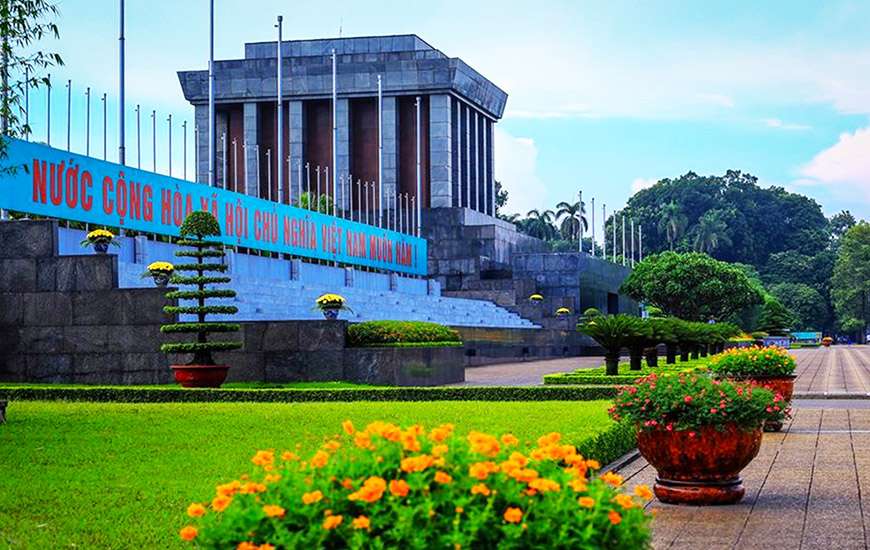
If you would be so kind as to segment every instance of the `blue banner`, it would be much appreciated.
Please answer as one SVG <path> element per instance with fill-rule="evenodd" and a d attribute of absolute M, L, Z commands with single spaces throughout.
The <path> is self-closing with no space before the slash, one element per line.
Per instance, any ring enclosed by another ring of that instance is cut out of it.
<path fill-rule="evenodd" d="M 57 218 L 165 235 L 176 236 L 186 215 L 195 210 L 210 211 L 218 220 L 222 229 L 221 241 L 226 244 L 418 275 L 427 275 L 427 243 L 424 239 L 299 208 L 71 153 L 40 144 L 8 138 L 8 157 L 2 161 L 2 167 L 12 169 L 11 173 L 0 173 L 0 208 Z"/>

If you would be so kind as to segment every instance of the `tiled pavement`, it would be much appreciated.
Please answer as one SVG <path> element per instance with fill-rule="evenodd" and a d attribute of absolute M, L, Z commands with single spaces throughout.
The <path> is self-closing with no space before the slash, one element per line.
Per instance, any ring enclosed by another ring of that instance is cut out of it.
<path fill-rule="evenodd" d="M 508 363 L 479 367 L 470 367 L 465 370 L 466 380 L 464 385 L 485 386 L 493 385 L 524 386 L 543 384 L 543 375 L 560 372 L 569 372 L 579 368 L 586 367 L 590 368 L 600 366 L 603 361 L 602 357 L 589 356 L 591 357 L 574 357 L 535 361 Z"/>
<path fill-rule="evenodd" d="M 850 396 L 870 396 L 870 346 L 833 346 L 829 348 L 812 348 L 792 351 L 798 360 L 797 377 L 794 390 L 800 397 Z"/>

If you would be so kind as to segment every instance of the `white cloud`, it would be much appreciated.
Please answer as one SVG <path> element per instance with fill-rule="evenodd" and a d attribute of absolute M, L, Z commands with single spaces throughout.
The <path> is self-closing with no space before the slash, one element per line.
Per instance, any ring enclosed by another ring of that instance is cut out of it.
<path fill-rule="evenodd" d="M 631 188 L 632 194 L 636 193 L 640 191 L 651 187 L 656 184 L 659 180 L 656 178 L 637 178 L 632 181 Z"/>
<path fill-rule="evenodd" d="M 819 153 L 807 164 L 799 169 L 800 178 L 791 183 L 797 187 L 825 187 L 831 194 L 854 203 L 870 205 L 870 126 L 851 133 L 844 133 L 840 135 L 837 143 Z"/>
<path fill-rule="evenodd" d="M 711 93 L 702 93 L 697 96 L 705 102 L 727 108 L 732 108 L 735 106 L 735 102 L 733 98 L 725 94 Z"/>
<path fill-rule="evenodd" d="M 522 137 L 515 137 L 496 126 L 494 132 L 495 178 L 500 181 L 509 194 L 506 210 L 510 213 L 517 212 L 523 214 L 532 208 L 539 208 L 542 204 L 546 204 L 545 195 L 545 187 L 537 172 L 538 149 L 533 139 Z"/>
<path fill-rule="evenodd" d="M 790 131 L 798 131 L 807 130 L 811 128 L 810 126 L 802 124 L 792 123 L 788 123 L 784 122 L 780 119 L 776 118 L 766 118 L 761 120 L 767 127 Z"/>

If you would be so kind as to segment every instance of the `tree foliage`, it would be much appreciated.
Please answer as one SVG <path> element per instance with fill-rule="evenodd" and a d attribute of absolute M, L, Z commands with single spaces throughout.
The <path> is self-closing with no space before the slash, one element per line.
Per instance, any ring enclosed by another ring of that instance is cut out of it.
<path fill-rule="evenodd" d="M 793 330 L 806 331 L 817 331 L 830 325 L 830 313 L 827 302 L 818 290 L 808 285 L 802 283 L 785 282 L 774 284 L 769 287 L 769 292 L 790 312 L 795 316 Z"/>
<path fill-rule="evenodd" d="M 742 309 L 762 301 L 762 295 L 757 287 L 740 267 L 716 260 L 703 253 L 685 253 L 666 252 L 644 258 L 623 283 L 621 290 L 633 298 L 658 307 L 668 314 L 688 320 L 705 321 L 709 319 L 726 320 Z"/>
<path fill-rule="evenodd" d="M 833 304 L 841 327 L 844 331 L 858 333 L 860 341 L 864 341 L 863 334 L 870 323 L 870 222 L 861 222 L 848 229 L 841 239 L 833 271 L 832 286 Z"/>

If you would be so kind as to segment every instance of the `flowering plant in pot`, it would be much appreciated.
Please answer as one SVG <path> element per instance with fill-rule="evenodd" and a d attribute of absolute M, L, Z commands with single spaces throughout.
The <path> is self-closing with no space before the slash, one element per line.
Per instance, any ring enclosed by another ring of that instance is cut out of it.
<path fill-rule="evenodd" d="M 216 341 L 208 339 L 208 334 L 236 332 L 240 330 L 239 324 L 222 322 L 207 321 L 207 314 L 234 314 L 238 311 L 235 306 L 206 304 L 206 298 L 231 298 L 237 296 L 234 290 L 206 287 L 210 285 L 230 283 L 230 277 L 218 274 L 226 272 L 227 266 L 221 263 L 205 262 L 205 258 L 223 258 L 223 244 L 207 241 L 206 238 L 220 235 L 220 227 L 216 219 L 208 212 L 196 211 L 187 216 L 180 229 L 182 239 L 178 241 L 178 245 L 194 247 L 194 250 L 178 250 L 175 256 L 196 258 L 196 263 L 175 265 L 174 270 L 182 272 L 192 272 L 191 276 L 175 275 L 169 281 L 174 284 L 195 286 L 195 290 L 179 290 L 168 292 L 165 297 L 172 299 L 194 301 L 196 305 L 170 306 L 163 307 L 166 313 L 196 315 L 196 321 L 174 323 L 161 326 L 161 332 L 168 334 L 196 334 L 196 341 L 167 343 L 160 346 L 163 353 L 192 354 L 191 362 L 184 365 L 172 365 L 176 380 L 185 387 L 219 387 L 226 378 L 228 366 L 215 364 L 212 352 L 236 350 L 242 347 L 242 343 L 237 341 Z"/>
<path fill-rule="evenodd" d="M 120 247 L 120 244 L 115 240 L 115 236 L 111 231 L 104 229 L 96 229 L 89 232 L 84 239 L 80 243 L 82 247 L 92 246 L 95 252 L 99 254 L 104 254 L 107 252 L 109 244 Z"/>
<path fill-rule="evenodd" d="M 786 349 L 773 346 L 767 347 L 734 348 L 712 357 L 710 361 L 710 369 L 716 377 L 747 382 L 762 386 L 779 395 L 786 403 L 790 403 L 793 396 L 796 364 L 795 360 Z M 765 431 L 779 431 L 783 424 L 779 421 L 770 421 L 765 423 Z"/>
<path fill-rule="evenodd" d="M 175 270 L 175 268 L 171 262 L 155 261 L 148 265 L 146 271 L 142 274 L 141 278 L 152 278 L 156 286 L 161 287 L 167 286 Z"/>
<path fill-rule="evenodd" d="M 344 310 L 353 312 L 346 304 L 345 298 L 337 294 L 328 293 L 318 297 L 315 302 L 315 309 L 321 311 L 325 318 L 329 320 L 334 320 L 338 318 L 339 312 Z"/>
<path fill-rule="evenodd" d="M 758 453 L 762 437 L 762 423 L 768 420 L 781 421 L 785 416 L 787 407 L 782 398 L 763 388 L 713 379 L 707 376 L 683 373 L 678 375 L 658 376 L 654 374 L 638 381 L 636 385 L 621 389 L 610 412 L 614 420 L 626 419 L 636 424 L 639 451 L 658 473 L 654 489 L 657 497 L 663 502 L 681 504 L 725 504 L 737 502 L 743 497 L 745 490 L 739 473 Z"/>
<path fill-rule="evenodd" d="M 821 343 L 824 347 L 828 347 L 832 345 L 834 341 L 833 338 L 829 337 L 825 336 L 827 337 L 822 338 Z"/>
<path fill-rule="evenodd" d="M 449 423 L 427 430 L 419 425 L 404 427 L 376 420 L 358 431 L 350 420 L 343 422 L 340 435 L 334 435 L 310 452 L 261 450 L 252 457 L 253 472 L 219 485 L 209 502 L 195 502 L 188 506 L 186 524 L 179 532 L 180 537 L 203 549 L 322 548 L 646 548 L 650 546 L 649 513 L 642 507 L 652 496 L 649 488 L 638 485 L 631 494 L 621 487 L 621 477 L 611 472 L 599 475 L 597 461 L 582 457 L 574 446 L 563 441 L 559 433 L 549 433 L 528 445 L 509 433 L 500 436 L 473 431 L 460 436 Z"/>

